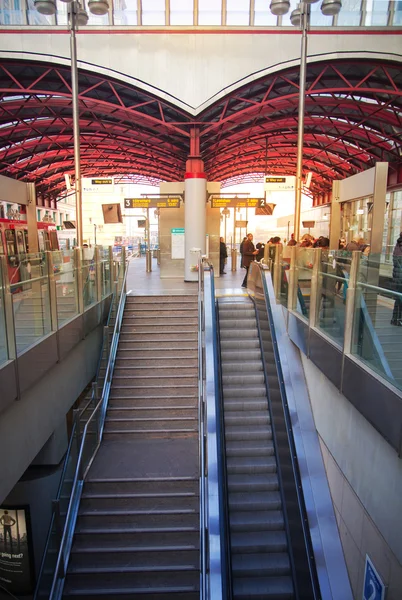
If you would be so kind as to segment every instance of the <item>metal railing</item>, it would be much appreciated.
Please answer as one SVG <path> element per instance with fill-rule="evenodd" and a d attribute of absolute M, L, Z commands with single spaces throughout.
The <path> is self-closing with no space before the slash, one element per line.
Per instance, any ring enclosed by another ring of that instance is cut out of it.
<path fill-rule="evenodd" d="M 61 599 L 79 506 L 84 480 L 100 446 L 116 357 L 126 297 L 126 289 L 127 267 L 123 274 L 120 268 L 119 276 L 115 286 L 115 303 L 118 301 L 112 340 L 109 346 L 109 337 L 108 328 L 105 328 L 104 337 L 97 373 L 99 377 L 100 363 L 107 358 L 106 370 L 101 397 L 97 403 L 97 385 L 93 386 L 90 400 L 83 408 L 76 411 L 70 443 L 64 466 L 57 497 L 53 504 L 53 514 L 44 557 L 38 582 L 35 593 L 34 600 L 42 596 L 44 587 L 49 590 L 48 600 Z M 66 483 L 66 476 L 70 460 L 74 470 L 65 518 L 62 525 L 60 509 L 63 487 Z M 44 579 L 47 575 L 46 570 L 46 556 L 49 555 L 50 543 L 53 534 L 56 534 L 56 549 L 52 549 L 52 553 L 56 558 L 51 585 L 48 586 Z M 94 408 L 86 421 L 81 436 L 80 429 L 84 413 L 95 404 Z M 73 453 L 74 449 L 73 440 L 75 440 L 77 453 L 74 461 Z M 124 255 L 121 263 L 126 264 Z"/>
<path fill-rule="evenodd" d="M 200 514 L 202 513 L 202 576 L 203 585 L 201 597 L 210 600 L 224 600 L 222 569 L 222 541 L 221 483 L 219 477 L 219 453 L 220 449 L 218 435 L 216 428 L 217 418 L 217 404 L 219 400 L 216 328 L 215 297 L 213 269 L 206 261 L 200 260 L 198 266 L 199 276 L 200 316 L 202 345 L 199 346 L 200 362 L 200 373 L 202 373 L 202 384 L 200 388 L 202 399 L 200 403 L 200 417 L 202 425 L 202 438 L 200 430 L 200 462 L 204 475 L 202 487 L 202 498 L 200 498 Z"/>
<path fill-rule="evenodd" d="M 392 290 L 392 281 L 388 280 L 389 288 L 380 286 L 382 262 L 380 255 L 363 256 L 361 252 L 332 251 L 327 249 L 292 248 L 289 259 L 283 259 L 282 246 L 276 246 L 274 259 L 270 264 L 276 300 L 285 306 L 295 316 L 305 322 L 311 330 L 317 331 L 340 350 L 344 356 L 349 355 L 361 361 L 398 389 L 402 391 L 402 369 L 398 369 L 397 360 L 402 350 L 402 327 L 398 326 L 393 315 L 398 314 L 398 303 L 402 308 L 402 291 L 397 280 Z"/>
<path fill-rule="evenodd" d="M 114 279 L 115 265 L 111 248 L 105 249 L 97 246 L 90 257 L 85 254 L 88 249 L 77 248 L 72 251 L 48 251 L 35 254 L 27 254 L 20 262 L 20 267 L 24 262 L 24 269 L 18 269 L 19 281 L 15 281 L 17 271 L 11 272 L 5 256 L 0 256 L 0 366 L 10 360 L 14 360 L 22 353 L 46 337 L 49 333 L 57 331 L 66 324 L 92 306 L 101 301 L 112 293 L 112 283 Z"/>

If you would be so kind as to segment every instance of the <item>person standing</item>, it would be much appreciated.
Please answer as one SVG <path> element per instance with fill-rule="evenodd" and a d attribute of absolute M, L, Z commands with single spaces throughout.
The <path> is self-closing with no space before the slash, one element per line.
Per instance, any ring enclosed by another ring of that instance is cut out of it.
<path fill-rule="evenodd" d="M 225 274 L 224 268 L 227 257 L 227 248 L 225 243 L 223 237 L 220 237 L 220 275 Z"/>
<path fill-rule="evenodd" d="M 243 266 L 246 270 L 246 274 L 243 281 L 241 287 L 247 287 L 247 280 L 249 268 L 250 264 L 255 260 L 255 256 L 258 254 L 258 250 L 255 249 L 253 242 L 253 236 L 250 232 L 244 242 L 243 247 L 243 254 L 242 252 L 243 260 Z"/>
<path fill-rule="evenodd" d="M 397 241 L 393 253 L 393 278 L 395 286 L 394 290 L 400 294 L 402 293 L 402 231 Z M 395 300 L 393 312 L 391 322 L 392 325 L 398 326 L 402 326 L 402 300 L 399 296 Z"/>
<path fill-rule="evenodd" d="M 239 249 L 241 258 L 240 267 L 242 268 L 244 267 L 243 262 L 243 250 L 244 244 L 247 239 L 245 236 L 240 244 L 240 245 Z"/>

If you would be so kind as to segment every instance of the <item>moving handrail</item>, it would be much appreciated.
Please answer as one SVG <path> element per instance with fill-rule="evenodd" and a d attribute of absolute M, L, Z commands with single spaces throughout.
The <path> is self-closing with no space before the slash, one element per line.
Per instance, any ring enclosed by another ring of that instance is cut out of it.
<path fill-rule="evenodd" d="M 206 600 L 206 581 L 207 577 L 206 554 L 206 532 L 205 489 L 205 430 L 204 423 L 205 409 L 204 386 L 204 372 L 205 372 L 203 347 L 204 341 L 204 325 L 205 321 L 204 312 L 204 301 L 203 297 L 204 289 L 204 264 L 201 257 L 198 264 L 198 414 L 199 436 L 199 469 L 200 485 L 199 489 L 200 495 L 199 503 L 200 517 L 200 600 Z"/>
<path fill-rule="evenodd" d="M 59 600 L 62 594 L 75 527 L 84 479 L 93 461 L 101 443 L 107 406 L 116 356 L 126 297 L 127 266 L 126 266 L 116 318 L 101 398 L 94 409 L 85 426 L 83 431 L 73 483 L 63 531 L 50 593 L 49 600 Z M 89 459 L 87 464 L 84 468 L 83 460 L 85 445 L 90 424 L 96 419 L 97 429 L 97 443 Z"/>
<path fill-rule="evenodd" d="M 203 308 L 202 324 L 203 328 L 203 391 L 204 425 L 206 436 L 204 453 L 206 451 L 205 476 L 205 495 L 203 511 L 205 520 L 206 534 L 205 558 L 207 571 L 206 580 L 207 589 L 205 599 L 210 600 L 226 600 L 223 588 L 224 582 L 222 575 L 222 562 L 223 546 L 221 501 L 222 490 L 219 475 L 219 436 L 217 430 L 218 417 L 217 408 L 219 399 L 218 376 L 218 361 L 216 333 L 215 291 L 214 287 L 213 268 L 211 264 L 206 271 L 200 262 L 199 266 L 202 270 L 203 290 L 202 296 Z"/>

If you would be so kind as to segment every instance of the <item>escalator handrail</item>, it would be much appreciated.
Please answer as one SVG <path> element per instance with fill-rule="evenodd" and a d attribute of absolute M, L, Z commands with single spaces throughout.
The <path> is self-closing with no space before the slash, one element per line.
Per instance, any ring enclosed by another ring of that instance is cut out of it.
<path fill-rule="evenodd" d="M 215 291 L 212 266 L 209 271 L 205 271 L 203 300 L 204 304 L 204 358 L 204 403 L 206 411 L 206 455 L 207 459 L 206 466 L 206 490 L 205 507 L 207 538 L 208 600 L 226 600 L 223 591 L 222 564 L 222 530 L 221 521 L 222 517 L 220 509 L 221 503 L 221 491 L 218 473 L 218 455 L 219 451 L 216 431 L 217 427 L 217 420 L 216 409 L 219 398 L 216 329 Z"/>
<path fill-rule="evenodd" d="M 301 522 L 304 538 L 305 545 L 307 549 L 306 555 L 308 563 L 311 578 L 313 593 L 317 599 L 321 598 L 312 544 L 309 529 L 307 512 L 302 491 L 302 484 L 301 477 L 297 460 L 297 454 L 292 431 L 292 423 L 287 404 L 287 402 L 283 402 L 283 409 L 290 448 L 290 455 L 293 472 L 296 482 L 296 490 L 301 517 Z M 272 344 L 280 391 L 282 399 L 286 399 L 286 392 L 280 359 L 276 334 L 266 280 L 262 275 L 263 271 L 259 268 L 259 272 L 262 286 L 269 324 L 271 332 Z"/>
<path fill-rule="evenodd" d="M 216 310 L 216 332 L 217 346 L 219 350 L 217 353 L 217 361 L 219 377 L 219 394 L 217 400 L 217 427 L 219 448 L 218 457 L 218 472 L 221 483 L 220 488 L 223 492 L 221 496 L 221 511 L 226 516 L 222 525 L 221 538 L 223 546 L 222 561 L 224 562 L 222 572 L 224 573 L 223 584 L 224 588 L 223 591 L 225 599 L 232 600 L 233 596 L 232 573 L 231 546 L 231 539 L 229 517 L 228 482 L 227 469 L 225 431 L 224 427 L 225 413 L 223 398 L 223 392 L 221 348 L 219 310 Z M 215 302 L 215 308 L 218 303 Z"/>
<path fill-rule="evenodd" d="M 205 417 L 204 392 L 204 354 L 203 350 L 204 336 L 204 325 L 205 321 L 204 314 L 204 266 L 201 258 L 198 264 L 198 415 L 199 437 L 199 492 L 200 496 L 199 501 L 200 527 L 200 600 L 206 600 L 207 559 L 206 540 L 205 479 L 205 448 L 204 444 L 205 430 L 204 415 Z"/>
<path fill-rule="evenodd" d="M 128 268 L 127 263 L 121 287 L 121 291 L 112 340 L 101 397 L 85 425 L 82 436 L 72 488 L 59 550 L 50 593 L 49 600 L 59 600 L 62 594 L 63 584 L 67 570 L 68 563 L 78 511 L 84 479 L 92 463 L 100 445 L 103 433 L 104 423 L 116 356 L 126 297 L 126 283 Z M 83 454 L 89 425 L 94 419 L 99 411 L 98 439 L 84 473 L 82 468 Z"/>

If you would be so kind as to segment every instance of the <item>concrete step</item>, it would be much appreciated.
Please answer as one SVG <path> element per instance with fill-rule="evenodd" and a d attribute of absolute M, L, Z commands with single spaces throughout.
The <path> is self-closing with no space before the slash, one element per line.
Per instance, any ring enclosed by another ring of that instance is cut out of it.
<path fill-rule="evenodd" d="M 165 408 L 178 406 L 187 407 L 198 406 L 198 397 L 197 390 L 193 390 L 193 395 L 188 395 L 178 396 L 180 395 L 167 396 L 163 394 L 157 396 L 139 397 L 133 398 L 129 396 L 124 396 L 114 395 L 109 398 L 108 408 L 150 408 L 162 406 Z"/>
<path fill-rule="evenodd" d="M 133 399 L 138 398 L 142 398 L 148 396 L 163 395 L 166 397 L 174 397 L 178 395 L 185 396 L 191 396 L 198 393 L 198 386 L 182 384 L 178 385 L 176 383 L 175 387 L 164 387 L 162 392 L 160 385 L 125 385 L 112 381 L 111 396 L 113 398 L 117 396 L 125 396 Z"/>
<path fill-rule="evenodd" d="M 154 528 L 150 527 L 142 528 L 134 528 L 122 527 L 110 528 L 106 527 L 102 528 L 82 528 L 76 527 L 74 535 L 74 544 L 76 548 L 90 547 L 94 542 L 97 546 L 101 545 L 113 552 L 115 547 L 124 546 L 131 544 L 135 546 L 144 545 L 149 545 L 153 546 L 157 544 L 161 546 L 165 545 L 194 544 L 199 536 L 199 527 L 179 527 Z"/>
<path fill-rule="evenodd" d="M 73 570 L 69 571 L 64 591 L 64 595 L 68 595 L 70 591 L 74 591 L 74 596 L 77 590 L 92 592 L 93 588 L 107 590 L 114 590 L 118 589 L 120 593 L 129 591 L 133 593 L 133 597 L 137 597 L 136 590 L 150 588 L 154 590 L 159 588 L 162 593 L 164 588 L 171 589 L 176 587 L 181 588 L 183 587 L 197 590 L 199 585 L 199 569 L 193 567 L 181 566 L 183 567 L 176 566 L 171 568 L 142 570 L 124 569 L 112 571 L 98 570 L 99 571 L 78 570 Z"/>
<path fill-rule="evenodd" d="M 199 514 L 198 509 L 172 509 L 158 508 L 148 508 L 134 510 L 130 509 L 121 510 L 97 510 L 80 507 L 78 516 L 77 525 L 78 528 L 89 529 L 100 527 L 111 527 L 116 528 L 127 527 L 128 529 L 150 527 L 154 528 L 174 527 L 191 527 L 196 528 L 199 523 Z"/>
<path fill-rule="evenodd" d="M 99 491 L 90 493 L 85 492 L 81 499 L 80 510 L 91 510 L 103 512 L 130 511 L 138 511 L 145 510 L 149 511 L 158 510 L 187 510 L 191 509 L 197 511 L 199 507 L 199 499 L 198 492 L 186 492 L 132 493 L 121 493 L 117 492 L 113 494 Z"/>
<path fill-rule="evenodd" d="M 199 494 L 199 483 L 198 478 L 192 477 L 166 477 L 144 478 L 93 478 L 89 476 L 86 480 L 83 493 L 83 497 L 89 494 L 100 493 L 118 494 L 122 493 L 133 494 L 169 494 L 186 493 Z"/>
<path fill-rule="evenodd" d="M 145 570 L 150 569 L 154 570 L 156 565 L 160 568 L 178 566 L 185 564 L 189 566 L 197 567 L 199 563 L 199 552 L 198 545 L 190 544 L 191 545 L 161 546 L 160 545 L 141 547 L 122 546 L 113 548 L 113 553 L 108 549 L 101 547 L 93 546 L 79 550 L 73 546 L 70 558 L 69 569 L 90 568 L 94 569 L 129 568 L 136 568 Z"/>
<path fill-rule="evenodd" d="M 146 406 L 142 407 L 125 407 L 109 406 L 107 412 L 106 418 L 111 420 L 113 422 L 117 419 L 122 420 L 127 419 L 129 420 L 138 418 L 139 419 L 153 420 L 158 418 L 169 419 L 191 418 L 198 421 L 198 407 L 194 404 L 190 406 L 173 406 L 169 407 L 163 406 L 158 406 L 150 407 Z"/>
<path fill-rule="evenodd" d="M 121 418 L 107 417 L 105 422 L 104 431 L 105 433 L 120 432 L 126 431 L 135 432 L 143 430 L 176 430 L 197 430 L 198 424 L 198 416 L 195 414 L 194 416 L 182 417 L 178 418 L 174 417 L 170 418 L 165 416 L 157 418 L 153 417 L 145 418 Z"/>

